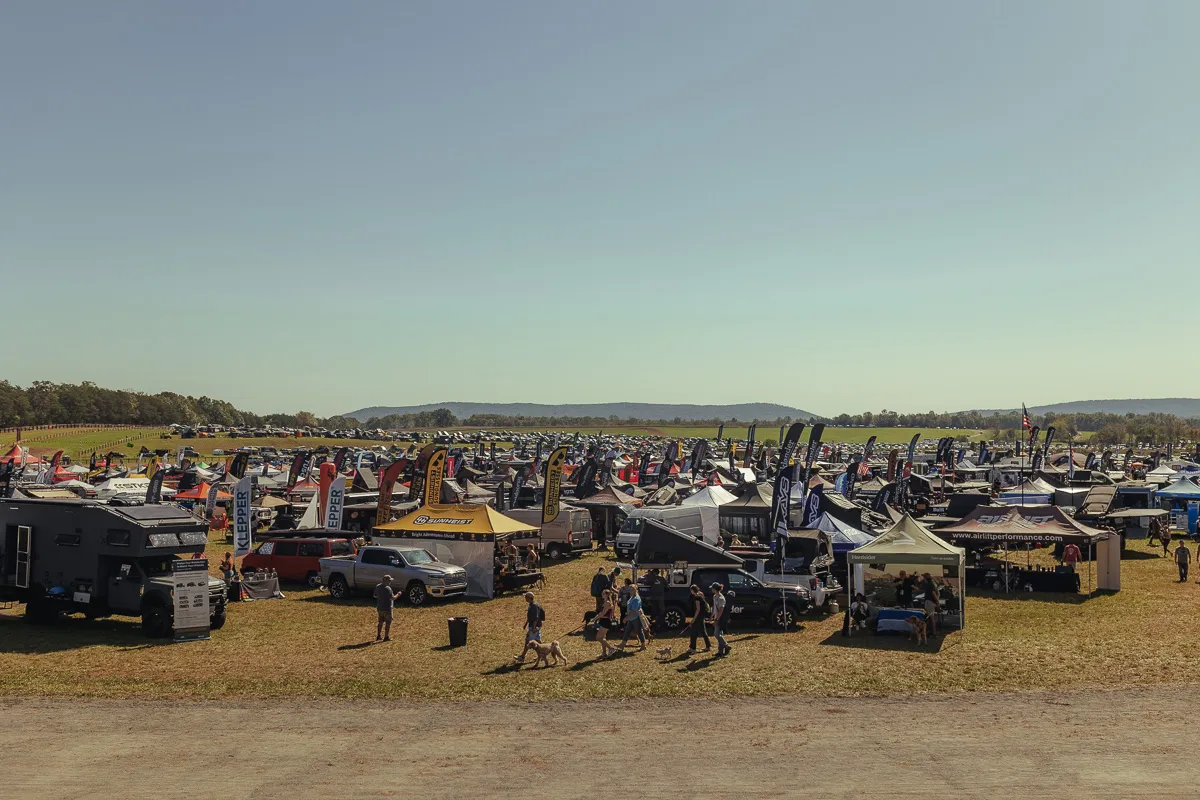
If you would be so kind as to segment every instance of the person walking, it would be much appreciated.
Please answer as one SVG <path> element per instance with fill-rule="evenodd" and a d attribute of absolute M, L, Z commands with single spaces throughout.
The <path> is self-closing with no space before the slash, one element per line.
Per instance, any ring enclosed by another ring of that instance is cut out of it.
<path fill-rule="evenodd" d="M 524 627 L 524 647 L 520 655 L 513 658 L 518 663 L 524 663 L 525 657 L 530 647 L 531 642 L 541 642 L 541 630 L 545 620 L 545 612 L 542 606 L 536 602 L 533 592 L 525 592 L 524 597 L 527 603 L 526 617 Z"/>
<path fill-rule="evenodd" d="M 727 599 L 724 594 L 724 586 L 719 583 L 713 583 L 711 587 L 713 599 L 712 604 L 712 617 L 714 625 L 714 636 L 718 646 L 716 655 L 721 658 L 728 655 L 731 649 L 723 635 L 727 624 Z"/>
<path fill-rule="evenodd" d="M 650 571 L 647 584 L 647 598 L 649 602 L 650 612 L 653 616 L 654 630 L 658 633 L 663 632 L 665 624 L 666 599 L 666 580 L 657 568 Z"/>
<path fill-rule="evenodd" d="M 1171 540 L 1170 528 L 1166 526 L 1161 526 L 1160 531 L 1160 538 L 1163 549 L 1163 556 L 1167 558 Z"/>
<path fill-rule="evenodd" d="M 938 595 L 937 590 L 930 573 L 924 573 L 921 580 L 920 588 L 924 595 L 924 609 L 926 617 L 926 622 L 927 632 L 930 637 L 936 635 L 936 613 L 938 606 Z"/>
<path fill-rule="evenodd" d="M 623 626 L 626 621 L 628 604 L 632 594 L 632 579 L 626 578 L 623 585 L 619 590 L 617 594 L 617 599 L 620 612 L 620 621 Z"/>
<path fill-rule="evenodd" d="M 623 636 L 620 648 L 624 649 L 629 639 L 631 634 L 635 634 L 639 641 L 639 649 L 644 650 L 646 645 L 646 637 L 644 627 L 642 608 L 642 599 L 635 584 L 631 584 L 631 594 L 626 610 L 626 621 L 624 625 Z"/>
<path fill-rule="evenodd" d="M 590 592 L 596 603 L 596 614 L 600 613 L 603 602 L 603 593 L 610 587 L 610 583 L 603 567 L 599 567 L 598 571 L 591 581 Z"/>
<path fill-rule="evenodd" d="M 690 629 L 690 645 L 688 655 L 695 654 L 698 638 L 703 638 L 705 646 L 703 650 L 707 651 L 711 649 L 711 645 L 706 626 L 706 619 L 709 614 L 709 606 L 700 587 L 692 583 L 690 590 L 692 605 L 692 621 Z"/>
<path fill-rule="evenodd" d="M 607 638 L 610 631 L 614 626 L 615 608 L 613 595 L 611 591 L 606 589 L 602 596 L 602 609 L 597 615 L 595 624 L 597 635 L 597 640 L 602 646 L 601 658 L 606 658 L 616 652 L 616 648 L 608 643 Z"/>
<path fill-rule="evenodd" d="M 380 583 L 375 586 L 374 593 L 378 616 L 376 641 L 390 641 L 390 630 L 393 619 L 393 613 L 395 601 L 401 593 L 392 589 L 392 575 L 385 573 Z"/>
<path fill-rule="evenodd" d="M 1179 574 L 1179 582 L 1183 583 L 1187 581 L 1191 554 L 1185 543 L 1181 540 L 1174 552 L 1176 562 Z"/>

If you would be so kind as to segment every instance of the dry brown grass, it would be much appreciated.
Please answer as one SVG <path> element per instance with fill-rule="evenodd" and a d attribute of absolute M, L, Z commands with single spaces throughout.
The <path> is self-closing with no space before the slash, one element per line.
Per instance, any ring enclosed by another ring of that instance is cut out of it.
<path fill-rule="evenodd" d="M 374 609 L 367 599 L 336 604 L 320 591 L 287 590 L 287 600 L 232 605 L 227 626 L 205 643 L 158 644 L 142 638 L 135 621 L 121 618 L 91 623 L 76 617 L 46 629 L 25 625 L 10 612 L 0 615 L 0 695 L 212 698 L 228 696 L 440 699 L 523 699 L 614 697 L 709 697 L 790 694 L 847 695 L 1138 686 L 1194 676 L 1200 668 L 1200 620 L 1194 615 L 1200 586 L 1176 584 L 1173 563 L 1137 542 L 1130 551 L 1153 555 L 1124 561 L 1124 590 L 1117 595 L 1073 599 L 1031 595 L 1014 599 L 969 595 L 967 632 L 951 634 L 937 649 L 921 649 L 899 637 L 856 637 L 848 647 L 840 635 L 840 618 L 808 618 L 802 630 L 784 635 L 766 630 L 738 629 L 731 638 L 735 653 L 726 660 L 678 659 L 687 640 L 674 641 L 676 660 L 660 663 L 651 651 L 597 662 L 599 647 L 576 636 L 562 638 L 572 667 L 513 671 L 509 662 L 520 646 L 523 600 L 516 595 L 490 601 L 437 604 L 422 609 L 398 608 L 393 643 L 374 645 Z M 586 584 L 604 556 L 593 553 L 577 561 L 549 567 L 549 586 L 538 594 L 548 611 L 547 635 L 558 638 L 578 625 L 591 603 Z M 445 619 L 453 614 L 471 617 L 468 647 L 449 651 Z M 213 565 L 226 546 L 215 539 L 210 552 Z"/>

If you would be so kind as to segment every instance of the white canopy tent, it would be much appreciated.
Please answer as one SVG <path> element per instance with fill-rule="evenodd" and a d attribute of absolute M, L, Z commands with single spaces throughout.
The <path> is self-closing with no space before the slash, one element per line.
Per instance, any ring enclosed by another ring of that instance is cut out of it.
<path fill-rule="evenodd" d="M 847 564 L 853 567 L 853 575 L 848 590 L 847 609 L 852 601 L 853 593 L 865 592 L 864 567 L 869 564 L 938 565 L 957 567 L 960 582 L 959 597 L 959 618 L 961 627 L 965 627 L 964 602 L 966 549 L 952 546 L 936 536 L 910 515 L 905 514 L 899 521 L 872 541 L 847 553 Z"/>
<path fill-rule="evenodd" d="M 735 495 L 720 486 L 708 486 L 684 499 L 680 505 L 687 507 L 698 507 L 700 511 L 702 530 L 709 531 L 720 531 L 719 510 L 720 506 L 738 499 Z"/>

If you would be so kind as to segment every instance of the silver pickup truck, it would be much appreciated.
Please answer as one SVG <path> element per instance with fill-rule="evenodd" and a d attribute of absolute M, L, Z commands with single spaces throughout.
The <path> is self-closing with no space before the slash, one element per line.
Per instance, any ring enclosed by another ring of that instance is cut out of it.
<path fill-rule="evenodd" d="M 412 606 L 421 606 L 431 597 L 441 598 L 463 595 L 467 592 L 467 574 L 464 568 L 440 562 L 425 549 L 374 545 L 361 548 L 355 556 L 338 556 L 322 558 L 319 562 L 321 583 L 334 599 L 344 599 L 356 592 L 371 592 L 386 574 L 391 574 L 394 588 L 401 591 Z"/>

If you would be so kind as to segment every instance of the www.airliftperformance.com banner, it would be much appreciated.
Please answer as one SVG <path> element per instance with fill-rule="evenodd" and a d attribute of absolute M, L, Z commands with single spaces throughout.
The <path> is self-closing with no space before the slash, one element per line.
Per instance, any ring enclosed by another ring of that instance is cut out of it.
<path fill-rule="evenodd" d="M 172 561 L 174 629 L 174 637 L 176 641 L 206 639 L 210 638 L 210 624 L 208 559 L 176 559 Z"/>

